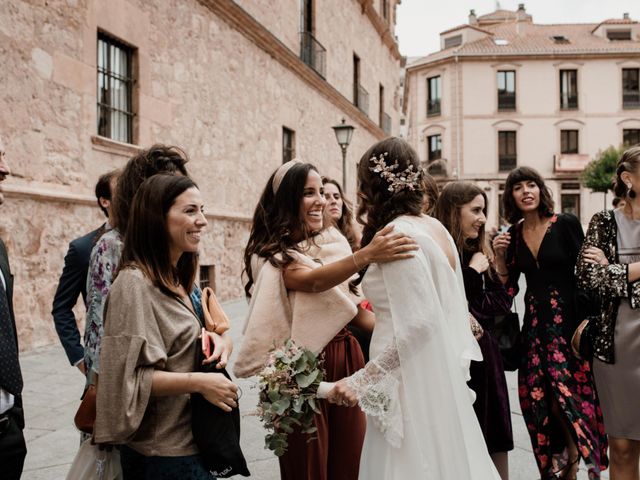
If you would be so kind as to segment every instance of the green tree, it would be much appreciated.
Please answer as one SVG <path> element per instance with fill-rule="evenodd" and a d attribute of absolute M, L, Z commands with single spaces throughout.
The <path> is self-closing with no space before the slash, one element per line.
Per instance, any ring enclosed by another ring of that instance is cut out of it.
<path fill-rule="evenodd" d="M 597 192 L 604 193 L 604 208 L 607 209 L 607 191 L 613 191 L 613 179 L 614 181 L 618 161 L 624 151 L 624 147 L 617 147 L 611 146 L 606 149 L 598 152 L 596 158 L 589 163 L 584 170 L 581 177 L 581 181 L 585 187 L 589 188 L 593 192 Z"/>

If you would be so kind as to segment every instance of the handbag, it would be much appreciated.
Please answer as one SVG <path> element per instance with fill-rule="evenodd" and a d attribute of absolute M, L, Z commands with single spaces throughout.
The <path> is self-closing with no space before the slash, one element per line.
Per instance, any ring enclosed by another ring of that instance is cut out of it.
<path fill-rule="evenodd" d="M 89 440 L 85 440 L 81 445 L 76 455 L 69 471 L 66 477 L 67 480 L 122 480 L 123 476 L 120 461 L 120 453 L 118 449 L 114 448 L 104 448 L 94 444 Z"/>
<path fill-rule="evenodd" d="M 85 433 L 92 435 L 93 433 L 93 429 L 96 418 L 96 385 L 89 384 L 84 391 L 82 396 L 80 405 L 74 417 L 74 423 L 77 429 Z"/>
<path fill-rule="evenodd" d="M 205 287 L 202 291 L 202 305 L 204 317 L 205 328 L 209 331 L 214 332 L 221 335 L 230 328 L 230 323 L 228 318 L 219 303 L 214 293 L 213 289 L 209 287 Z"/>
<path fill-rule="evenodd" d="M 504 315 L 496 316 L 489 322 L 487 329 L 497 342 L 503 362 L 504 371 L 516 371 L 519 367 L 522 356 L 522 345 L 519 316 L 517 312 L 513 311 Z"/>
<path fill-rule="evenodd" d="M 576 329 L 571 339 L 571 347 L 574 355 L 583 360 L 591 361 L 593 358 L 593 349 L 592 330 L 595 317 L 591 316 L 583 320 Z"/>
<path fill-rule="evenodd" d="M 233 408 L 231 412 L 227 412 L 208 401 L 199 393 L 191 393 L 192 431 L 194 439 L 205 467 L 216 477 L 225 478 L 235 475 L 250 476 L 246 461 L 240 446 L 240 417 L 239 408 Z M 198 348 L 198 364 L 200 372 L 211 373 L 221 373 L 231 381 L 229 373 L 224 369 L 215 369 L 215 363 L 201 365 L 204 358 L 200 348 Z"/>

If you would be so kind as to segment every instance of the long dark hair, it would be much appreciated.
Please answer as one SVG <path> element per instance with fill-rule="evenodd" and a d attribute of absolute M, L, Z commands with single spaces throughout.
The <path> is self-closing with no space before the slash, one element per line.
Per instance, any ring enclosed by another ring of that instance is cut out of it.
<path fill-rule="evenodd" d="M 117 229 L 122 235 L 126 235 L 131 208 L 131 204 L 135 194 L 139 187 L 147 178 L 160 173 L 187 175 L 186 164 L 188 160 L 185 152 L 177 147 L 158 144 L 140 152 L 128 161 L 119 177 L 113 197 L 113 217 L 110 221 L 113 227 Z"/>
<path fill-rule="evenodd" d="M 245 292 L 248 298 L 254 281 L 251 265 L 251 259 L 254 254 L 267 259 L 273 266 L 282 269 L 292 263 L 293 257 L 287 252 L 293 250 L 300 251 L 299 242 L 311 236 L 315 232 L 310 232 L 301 218 L 300 207 L 308 175 L 312 171 L 318 172 L 313 164 L 298 162 L 291 166 L 282 179 L 275 193 L 273 181 L 278 169 L 270 176 L 254 212 L 250 235 L 244 254 L 244 272 L 247 276 L 248 280 L 245 286 Z"/>
<path fill-rule="evenodd" d="M 490 258 L 492 258 L 492 254 L 487 246 L 485 231 L 485 225 L 482 225 L 478 233 L 478 237 L 474 239 L 464 239 L 461 222 L 461 208 L 472 201 L 479 195 L 483 197 L 485 204 L 483 211 L 484 215 L 487 215 L 488 202 L 485 192 L 477 186 L 468 182 L 456 181 L 446 184 L 442 191 L 435 206 L 434 215 L 445 227 L 449 232 L 454 240 L 460 257 L 462 262 L 465 255 L 471 255 L 477 252 L 482 252 Z"/>
<path fill-rule="evenodd" d="M 378 231 L 396 218 L 402 215 L 421 215 L 424 199 L 423 184 L 420 180 L 413 190 L 406 188 L 396 191 L 389 190 L 390 184 L 377 172 L 372 171 L 373 164 L 370 159 L 385 155 L 388 165 L 397 164 L 396 172 L 404 171 L 412 164 L 414 171 L 420 171 L 420 164 L 418 156 L 414 149 L 405 141 L 396 137 L 390 137 L 375 144 L 366 151 L 359 161 L 357 170 L 358 176 L 358 195 L 360 199 L 357 215 L 358 222 L 364 226 L 361 246 L 366 246 Z M 363 270 L 361 277 L 365 274 Z"/>
<path fill-rule="evenodd" d="M 513 189 L 516 184 L 523 181 L 534 181 L 540 190 L 540 196 L 538 208 L 538 213 L 540 217 L 552 217 L 554 213 L 554 203 L 549 189 L 545 184 L 541 175 L 533 168 L 522 166 L 511 171 L 506 179 L 503 197 L 503 203 L 505 215 L 509 223 L 514 224 L 523 218 L 522 213 L 516 204 L 513 195 Z"/>
<path fill-rule="evenodd" d="M 194 252 L 183 252 L 175 270 L 171 264 L 169 235 L 167 227 L 167 214 L 177 197 L 190 188 L 198 188 L 190 178 L 176 175 L 157 174 L 144 181 L 136 193 L 132 203 L 129 224 L 125 237 L 120 268 L 137 267 L 164 293 L 177 298 L 179 294 L 176 288 L 177 284 L 182 285 L 186 291 L 190 291 L 195 280 L 198 263 L 198 254 Z"/>
<path fill-rule="evenodd" d="M 350 201 L 345 197 L 341 186 L 337 181 L 329 178 L 323 177 L 322 181 L 323 185 L 330 183 L 336 187 L 342 200 L 342 214 L 339 220 L 335 221 L 336 226 L 347 239 L 352 249 L 353 250 L 358 248 L 357 241 L 357 237 L 355 233 L 353 213 L 353 207 Z"/>

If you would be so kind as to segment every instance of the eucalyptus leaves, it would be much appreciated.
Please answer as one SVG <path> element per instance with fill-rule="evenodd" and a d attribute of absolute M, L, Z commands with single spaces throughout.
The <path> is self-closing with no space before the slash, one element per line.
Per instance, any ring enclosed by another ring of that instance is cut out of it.
<path fill-rule="evenodd" d="M 267 364 L 259 375 L 260 387 L 258 414 L 266 429 L 272 432 L 265 436 L 265 447 L 275 452 L 275 456 L 282 456 L 288 448 L 287 437 L 297 426 L 304 433 L 314 433 L 316 429 L 314 422 L 314 415 L 320 412 L 316 403 L 316 396 L 319 384 L 323 380 L 324 374 L 322 367 L 323 360 L 310 351 L 298 346 L 290 339 L 285 342 L 283 347 L 274 349 L 270 354 Z"/>

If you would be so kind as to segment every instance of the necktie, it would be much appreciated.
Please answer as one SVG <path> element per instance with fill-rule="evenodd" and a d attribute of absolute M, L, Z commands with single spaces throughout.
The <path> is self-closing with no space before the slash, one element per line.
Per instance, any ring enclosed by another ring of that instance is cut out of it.
<path fill-rule="evenodd" d="M 18 357 L 18 351 L 13 323 L 10 315 L 7 294 L 3 284 L 0 280 L 0 387 L 13 395 L 18 395 L 22 392 L 23 382 Z"/>

